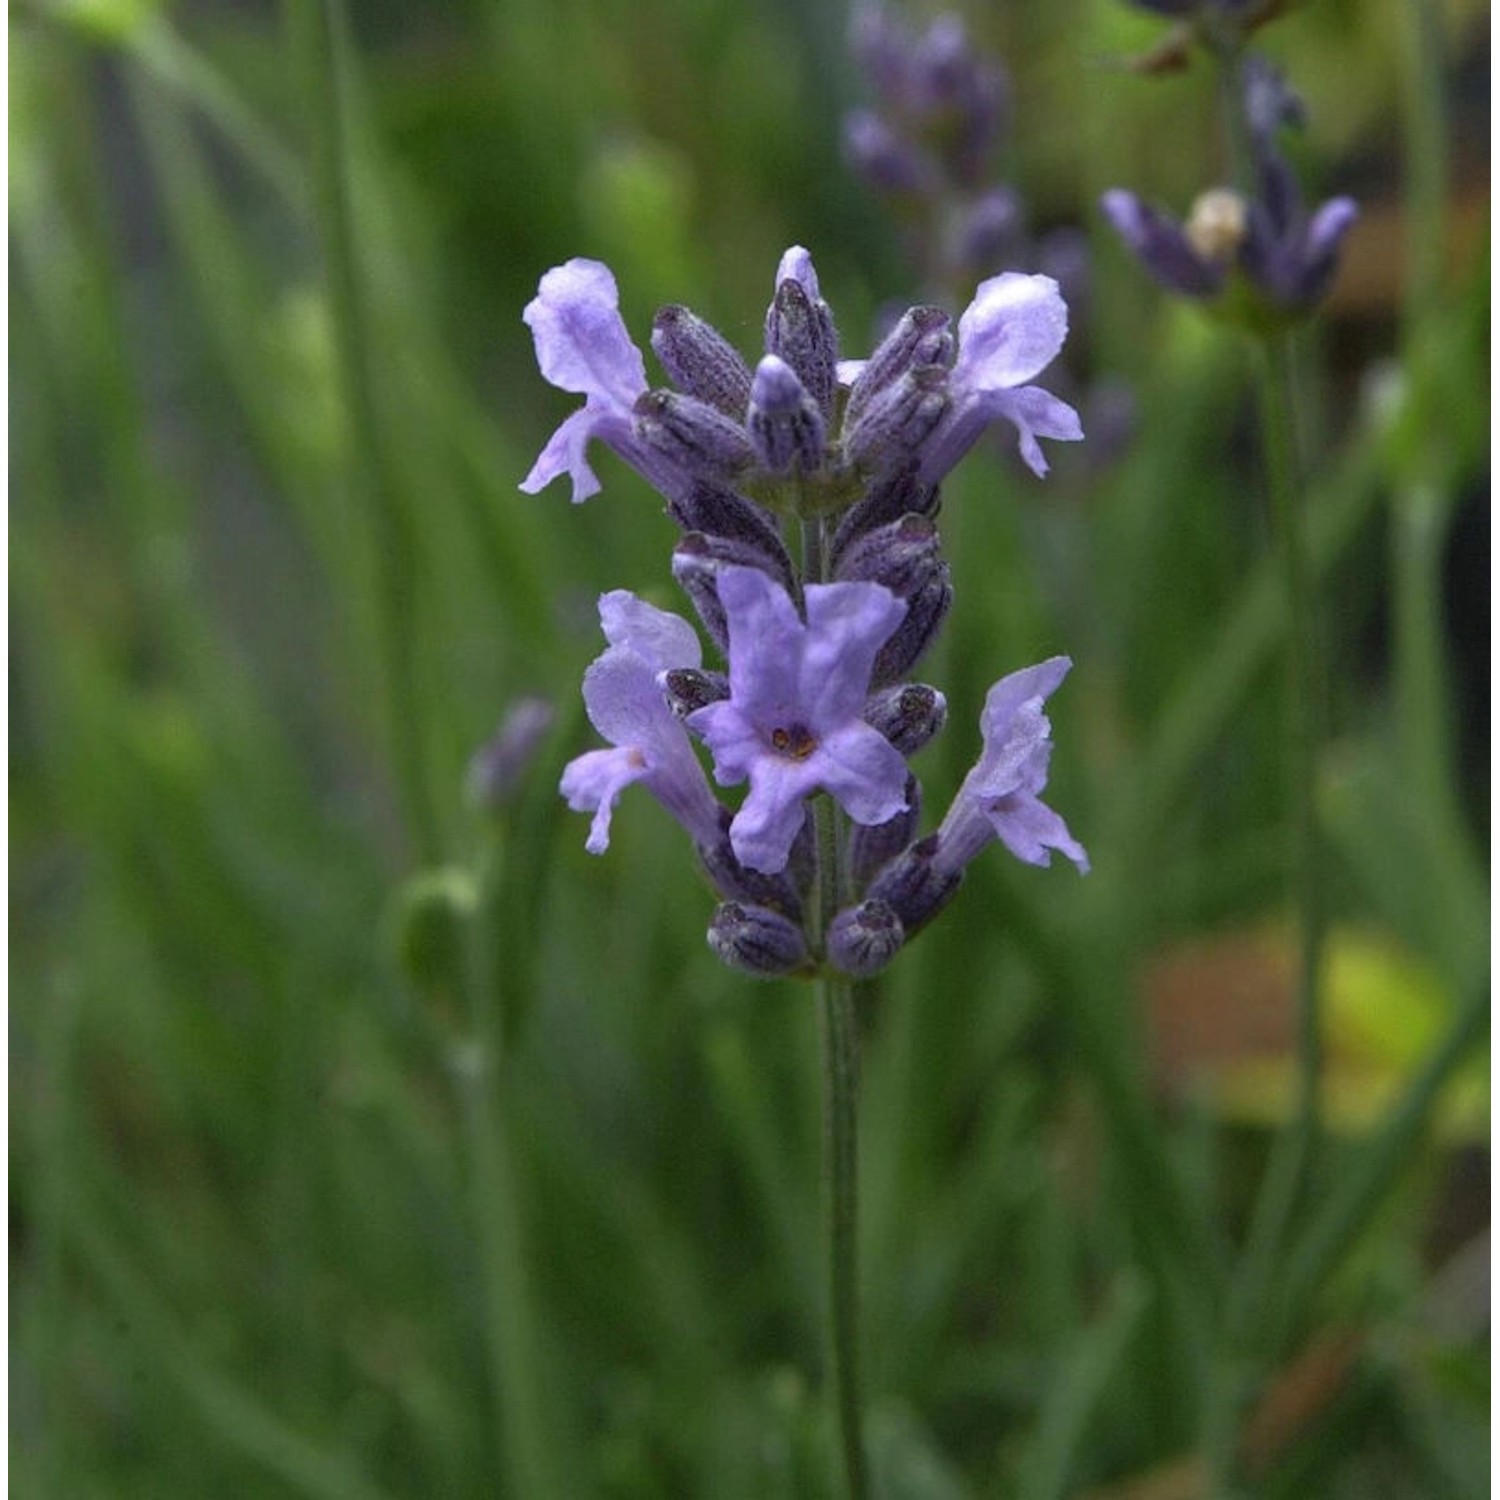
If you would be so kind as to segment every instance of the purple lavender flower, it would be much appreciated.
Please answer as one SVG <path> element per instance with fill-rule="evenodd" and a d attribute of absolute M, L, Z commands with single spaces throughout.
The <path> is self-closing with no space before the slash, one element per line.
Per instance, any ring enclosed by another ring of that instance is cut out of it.
<path fill-rule="evenodd" d="M 934 522 L 940 481 L 990 424 L 1002 416 L 1019 428 L 1021 455 L 1039 475 L 1047 470 L 1038 437 L 1080 438 L 1075 411 L 1030 381 L 1054 359 L 1067 333 L 1067 306 L 1050 278 L 1007 273 L 982 283 L 954 333 L 940 308 L 911 308 L 867 361 L 839 364 L 837 332 L 807 250 L 795 245 L 781 258 L 765 326 L 765 353 L 753 366 L 687 308 L 663 308 L 653 326 L 652 348 L 680 389 L 647 389 L 643 359 L 621 321 L 614 277 L 598 262 L 574 260 L 547 273 L 526 313 L 544 376 L 587 399 L 554 435 L 522 487 L 532 491 L 566 473 L 579 500 L 600 488 L 585 455 L 589 440 L 603 441 L 657 486 L 684 532 L 672 568 L 728 662 L 726 673 L 704 673 L 698 636 L 686 622 L 620 590 L 600 598 L 600 618 L 609 646 L 584 675 L 588 717 L 612 747 L 583 753 L 565 768 L 560 789 L 572 808 L 594 814 L 586 848 L 604 851 L 618 795 L 637 780 L 686 827 L 721 901 L 709 943 L 725 962 L 762 974 L 808 973 L 823 965 L 862 975 L 881 969 L 951 898 L 972 853 L 996 836 L 1036 863 L 1054 848 L 1087 865 L 1061 820 L 1038 801 L 1050 746 L 1040 705 L 1068 664 L 1046 663 L 1030 696 L 1008 679 L 990 694 L 984 754 L 939 833 L 918 838 L 920 787 L 905 762 L 942 728 L 947 705 L 935 689 L 904 680 L 947 614 L 953 591 Z M 858 827 L 843 851 L 859 900 L 824 926 L 806 924 L 819 861 L 805 802 L 826 791 Z M 806 583 L 783 546 L 777 509 L 818 529 L 817 583 Z M 688 732 L 706 743 L 719 784 L 750 783 L 737 813 L 717 802 Z M 935 45 L 932 87 L 940 85 L 944 47 Z"/>
<path fill-rule="evenodd" d="M 1046 783 L 1051 751 L 1050 722 L 1042 710 L 1043 701 L 1056 689 L 1072 665 L 1068 657 L 1057 657 L 1006 676 L 989 690 L 981 718 L 984 752 L 963 783 L 937 834 L 932 864 L 938 875 L 957 874 L 987 844 L 998 837 L 1015 856 L 1029 864 L 1049 865 L 1051 849 L 1059 850 L 1086 873 L 1089 867 L 1088 857 L 1058 814 L 1038 799 Z"/>
<path fill-rule="evenodd" d="M 958 353 L 948 379 L 949 410 L 922 450 L 921 481 L 935 485 L 952 469 L 993 421 L 1003 418 L 1017 426 L 1023 460 L 1040 478 L 1049 469 L 1037 437 L 1076 441 L 1084 436 L 1075 410 L 1039 386 L 1026 384 L 1053 361 L 1067 336 L 1068 312 L 1055 281 L 1045 276 L 1006 273 L 983 281 L 959 322 Z"/>
<path fill-rule="evenodd" d="M 1274 134 L 1281 125 L 1300 123 L 1303 108 L 1273 68 L 1255 56 L 1244 63 L 1243 89 L 1257 182 L 1254 199 L 1220 186 L 1200 195 L 1183 224 L 1123 188 L 1104 193 L 1101 210 L 1147 271 L 1167 289 L 1214 303 L 1227 313 L 1253 323 L 1305 314 L 1326 295 L 1335 273 L 1342 241 L 1359 213 L 1350 197 L 1333 197 L 1309 215 L 1292 173 L 1275 145 Z"/>
<path fill-rule="evenodd" d="M 602 488 L 586 457 L 587 442 L 598 438 L 639 469 L 651 466 L 634 437 L 634 404 L 647 390 L 643 357 L 626 330 L 618 309 L 618 289 L 612 272 L 600 262 L 576 257 L 548 271 L 541 279 L 538 295 L 525 309 L 523 319 L 532 330 L 539 367 L 547 381 L 562 390 L 584 394 L 587 402 L 558 427 L 519 488 L 533 494 L 564 473 L 572 478 L 574 503 L 580 503 Z"/>
<path fill-rule="evenodd" d="M 708 744 L 721 785 L 750 780 L 750 791 L 729 829 L 734 854 L 747 867 L 770 875 L 783 869 L 804 817 L 803 801 L 817 789 L 827 790 L 856 823 L 883 824 L 906 807 L 906 764 L 899 752 L 862 718 L 875 656 L 905 615 L 906 605 L 888 590 L 872 583 L 838 583 L 806 587 L 806 624 L 781 586 L 755 568 L 729 567 L 719 574 L 719 594 L 728 621 L 730 697 L 693 712 L 685 721 Z"/>
<path fill-rule="evenodd" d="M 1007 419 L 1019 429 L 1022 459 L 1041 478 L 1049 469 L 1037 437 L 1076 441 L 1084 436 L 1075 410 L 1039 386 L 1025 384 L 1053 361 L 1067 336 L 1068 312 L 1056 282 L 1047 276 L 1006 273 L 983 281 L 959 321 L 957 356 L 939 386 L 944 408 L 935 426 L 923 430 L 919 450 L 921 483 L 938 485 L 996 419 Z M 883 404 L 874 383 L 890 389 L 920 373 L 935 376 L 941 366 L 893 362 L 885 357 L 886 346 L 901 338 L 908 322 L 904 320 L 868 361 L 841 361 L 839 378 L 851 386 L 847 410 L 852 414 L 845 440 L 859 452 L 860 429 Z M 912 456 L 904 448 L 894 456 L 902 460 Z"/>
<path fill-rule="evenodd" d="M 573 810 L 595 813 L 586 847 L 590 853 L 600 854 L 608 847 L 612 810 L 622 790 L 637 780 L 680 822 L 700 845 L 712 845 L 719 837 L 719 807 L 681 721 L 672 710 L 658 680 L 668 670 L 700 667 L 702 650 L 694 629 L 679 617 L 651 606 L 626 590 L 615 590 L 600 597 L 600 622 L 610 646 L 586 671 L 582 691 L 592 725 L 616 748 L 588 752 L 574 759 L 565 769 L 559 789 Z"/>

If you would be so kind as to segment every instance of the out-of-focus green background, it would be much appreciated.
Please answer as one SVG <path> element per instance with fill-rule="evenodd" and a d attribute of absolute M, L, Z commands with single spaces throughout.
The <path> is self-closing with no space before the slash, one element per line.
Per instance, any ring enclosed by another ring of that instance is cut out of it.
<path fill-rule="evenodd" d="M 922 295 L 889 210 L 840 164 L 840 115 L 870 97 L 847 52 L 845 7 L 774 0 L 547 0 L 335 6 L 28 0 L 11 6 L 11 1483 L 17 1496 L 820 1496 L 831 1483 L 820 1382 L 817 1043 L 809 991 L 723 971 L 702 941 L 713 903 L 675 827 L 645 795 L 626 797 L 602 860 L 554 793 L 561 763 L 591 743 L 576 686 L 599 645 L 593 600 L 619 586 L 680 610 L 666 567 L 674 530 L 641 480 L 603 454 L 604 493 L 583 509 L 515 486 L 572 401 L 541 382 L 519 314 L 545 268 L 578 253 L 609 262 L 640 341 L 658 304 L 685 301 L 753 354 L 780 251 L 810 246 L 849 353 L 866 349 L 878 306 Z M 1091 877 L 982 859 L 952 910 L 899 961 L 865 1016 L 863 1248 L 870 1442 L 882 1496 L 1206 1495 L 1203 1373 L 1219 1367 L 1217 1272 L 1232 1259 L 1292 1088 L 1280 598 L 1273 576 L 1247 348 L 1150 284 L 1100 223 L 1098 193 L 1125 184 L 1179 211 L 1224 174 L 1210 67 L 1148 78 L 1123 64 L 1160 41 L 1165 23 L 1112 0 L 964 6 L 972 37 L 1006 63 L 1015 99 L 998 166 L 1041 230 L 1075 224 L 1092 240 L 1092 285 L 1074 315 L 1073 376 L 1130 392 L 1128 440 L 1061 452 L 1046 483 L 986 448 L 948 484 L 942 522 L 958 600 L 925 676 L 949 695 L 950 729 L 918 763 L 936 814 L 973 758 L 985 685 L 1056 651 L 1076 661 L 1051 710 L 1058 745 L 1049 797 L 1094 856 Z M 1330 699 L 1317 788 L 1333 923 L 1323 1184 L 1273 1276 L 1237 1446 L 1255 1494 L 1456 1497 L 1487 1491 L 1487 1087 L 1470 1016 L 1488 981 L 1488 15 L 1476 2 L 1308 0 L 1260 36 L 1309 104 L 1294 160 L 1309 193 L 1354 192 L 1364 207 L 1326 315 L 1302 340 L 1307 495 Z M 469 759 L 520 696 L 551 700 L 557 725 L 504 810 L 486 813 L 465 792 Z"/>

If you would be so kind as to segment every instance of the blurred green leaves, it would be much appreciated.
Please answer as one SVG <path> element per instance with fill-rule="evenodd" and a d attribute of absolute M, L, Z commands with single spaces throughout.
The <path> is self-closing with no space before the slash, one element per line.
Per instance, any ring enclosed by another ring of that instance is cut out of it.
<path fill-rule="evenodd" d="M 817 1347 L 815 1034 L 805 994 L 723 975 L 701 942 L 711 901 L 656 807 L 623 805 L 606 861 L 553 794 L 558 767 L 587 737 L 576 694 L 604 587 L 667 598 L 668 522 L 618 464 L 588 508 L 514 490 L 560 409 L 534 372 L 519 310 L 546 265 L 578 252 L 611 260 L 639 337 L 655 300 L 686 300 L 751 349 L 778 251 L 811 244 L 851 354 L 902 259 L 838 164 L 831 123 L 857 86 L 833 61 L 842 13 L 666 0 L 625 25 L 603 0 L 393 8 L 296 6 L 315 46 L 296 67 L 284 20 L 254 10 L 36 1 L 11 9 L 13 1422 L 18 1485 L 40 1494 L 179 1495 L 818 1494 L 828 1475 Z M 1242 1160 L 1150 1094 L 1134 974 L 1164 943 L 1277 913 L 1282 857 L 1271 673 L 1285 607 L 1257 557 L 1260 508 L 1237 351 L 1156 298 L 1105 248 L 1090 313 L 1100 368 L 1132 381 L 1141 416 L 1133 448 L 1109 471 L 1039 487 L 985 456 L 949 488 L 943 518 L 960 593 L 953 638 L 929 672 L 949 695 L 953 727 L 922 767 L 933 816 L 971 758 L 983 684 L 1048 650 L 1075 656 L 1075 681 L 1057 707 L 1057 800 L 1097 859 L 1090 881 L 986 865 L 866 1009 L 864 1110 L 870 1449 L 886 1495 L 1055 1494 L 1126 1482 L 1199 1446 L 1224 1250 L 1249 1198 Z M 1474 704 L 1457 697 L 1439 594 L 1453 519 L 1483 476 L 1485 276 L 1472 269 L 1409 307 L 1340 322 L 1308 515 L 1343 683 L 1318 806 L 1337 858 L 1330 899 L 1361 941 L 1346 1021 L 1401 1079 L 1392 1105 L 1338 1152 L 1326 1194 L 1278 1265 L 1268 1373 L 1334 1312 L 1375 1329 L 1341 1414 L 1313 1424 L 1267 1492 L 1395 1450 L 1410 1493 L 1464 1494 L 1477 1468 L 1472 1332 L 1415 1353 L 1398 1340 L 1368 1267 L 1406 1266 L 1400 1298 L 1443 1284 L 1424 1254 L 1452 1159 L 1433 1112 L 1484 1041 L 1485 876 L 1452 746 Z M 1116 173 L 1183 199 L 1213 169 L 1202 77 L 1148 83 L 1102 65 L 1152 27 L 1122 5 L 990 18 L 1021 91 L 1012 159 L 1045 220 L 1091 223 L 1090 197 Z M 1402 33 L 1392 4 L 1303 7 L 1273 34 L 1336 132 L 1378 154 Z M 539 691 L 567 707 L 502 825 L 466 805 L 463 771 L 509 701 Z M 1367 644 L 1407 565 L 1404 688 Z M 313 172 L 316 110 L 335 107 L 342 144 Z M 1383 361 L 1389 405 L 1351 395 L 1369 352 Z"/>

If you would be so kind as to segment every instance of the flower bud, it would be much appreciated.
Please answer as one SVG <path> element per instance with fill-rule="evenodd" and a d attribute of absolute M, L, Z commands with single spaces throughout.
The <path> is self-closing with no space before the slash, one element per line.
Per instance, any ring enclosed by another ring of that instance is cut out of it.
<path fill-rule="evenodd" d="M 871 695 L 865 704 L 864 721 L 879 731 L 904 756 L 909 758 L 923 748 L 946 725 L 947 701 L 942 693 L 926 684 L 907 683 L 885 688 Z"/>
<path fill-rule="evenodd" d="M 844 157 L 849 167 L 877 191 L 905 197 L 921 197 L 938 194 L 942 185 L 941 173 L 931 157 L 893 129 L 879 116 L 868 110 L 855 110 L 848 115 L 843 126 Z"/>
<path fill-rule="evenodd" d="M 1002 264 L 1014 263 L 1018 258 L 1023 229 L 1023 212 L 1018 194 L 1007 188 L 997 186 L 980 195 L 963 215 L 952 243 L 952 256 L 959 266 L 974 275 L 988 274 Z"/>
<path fill-rule="evenodd" d="M 788 588 L 793 582 L 793 569 L 776 522 L 756 503 L 722 486 L 699 482 L 693 484 L 668 500 L 668 511 L 685 532 L 696 532 L 739 543 L 755 552 L 759 560 L 753 564 L 772 574 Z"/>
<path fill-rule="evenodd" d="M 815 298 L 799 279 L 789 276 L 780 282 L 767 315 L 765 341 L 766 353 L 775 355 L 791 367 L 826 418 L 832 416 L 836 390 L 837 338 L 830 311 L 821 298 Z"/>
<path fill-rule="evenodd" d="M 690 478 L 712 482 L 728 480 L 752 467 L 756 456 L 742 425 L 704 401 L 672 391 L 646 391 L 634 404 L 634 428 L 637 439 L 649 450 L 661 456 Z"/>
<path fill-rule="evenodd" d="M 905 939 L 903 925 L 892 907 L 880 900 L 867 900 L 859 905 L 840 912 L 829 926 L 826 945 L 828 960 L 839 970 L 856 978 L 868 978 L 885 968 L 900 949 Z"/>
<path fill-rule="evenodd" d="M 751 373 L 743 357 L 715 328 L 683 306 L 672 305 L 659 309 L 653 322 L 651 345 L 664 369 L 681 391 L 711 405 L 737 422 L 743 418 L 750 395 Z"/>
<path fill-rule="evenodd" d="M 390 921 L 395 957 L 403 975 L 418 991 L 435 1000 L 452 1003 L 461 995 L 464 986 L 469 927 L 478 905 L 478 890 L 471 872 L 451 866 L 420 871 L 409 877 L 399 889 Z"/>
<path fill-rule="evenodd" d="M 953 595 L 947 564 L 939 564 L 937 576 L 910 598 L 906 616 L 877 655 L 872 674 L 872 687 L 884 686 L 905 677 L 934 641 L 951 605 Z"/>
<path fill-rule="evenodd" d="M 795 468 L 798 473 L 809 474 L 822 466 L 826 429 L 822 413 L 793 369 L 777 356 L 767 354 L 761 361 L 754 374 L 746 422 L 748 433 L 764 468 L 775 475 Z"/>
<path fill-rule="evenodd" d="M 885 823 L 874 825 L 853 824 L 850 831 L 849 848 L 849 870 L 855 889 L 863 888 L 876 873 L 905 849 L 912 838 L 920 822 L 921 788 L 915 777 L 909 774 L 906 787 L 907 807 Z"/>
<path fill-rule="evenodd" d="M 911 368 L 868 400 L 852 422 L 845 422 L 843 448 L 847 460 L 854 468 L 869 471 L 898 468 L 914 457 L 949 408 L 948 369 L 941 365 L 922 365 Z"/>
<path fill-rule="evenodd" d="M 707 705 L 727 698 L 730 693 L 728 678 L 724 673 L 687 668 L 677 668 L 662 672 L 658 678 L 669 705 L 675 714 L 682 717 Z"/>
<path fill-rule="evenodd" d="M 748 566 L 775 578 L 786 588 L 791 584 L 789 563 L 785 573 L 757 546 L 732 537 L 712 536 L 690 531 L 680 539 L 674 551 L 671 564 L 673 576 L 693 603 L 705 628 L 720 648 L 727 652 L 728 637 L 724 611 L 718 597 L 718 571 L 723 566 Z"/>
<path fill-rule="evenodd" d="M 844 430 L 848 431 L 874 396 L 884 391 L 915 365 L 946 364 L 951 358 L 955 343 L 949 329 L 950 317 L 943 309 L 932 306 L 917 306 L 906 311 L 865 362 L 851 387 L 845 409 Z"/>
<path fill-rule="evenodd" d="M 727 831 L 733 815 L 727 809 L 721 809 L 721 836 L 713 842 L 700 844 L 697 851 L 704 870 L 714 888 L 724 900 L 769 908 L 796 922 L 801 922 L 803 901 L 797 873 L 789 862 L 788 869 L 769 875 L 745 867 L 734 854 Z"/>
<path fill-rule="evenodd" d="M 928 517 L 912 514 L 868 532 L 854 540 L 839 557 L 836 570 L 837 580 L 877 582 L 903 599 L 910 598 L 940 575 L 943 565 L 940 554 L 940 541 L 936 527 Z"/>
<path fill-rule="evenodd" d="M 870 884 L 866 894 L 866 903 L 878 900 L 888 904 L 900 919 L 908 939 L 937 914 L 955 894 L 962 880 L 962 870 L 938 870 L 933 865 L 938 843 L 936 835 L 930 835 L 911 846 L 882 869 Z"/>
<path fill-rule="evenodd" d="M 808 954 L 805 939 L 800 927 L 775 911 L 763 907 L 727 901 L 718 907 L 707 933 L 708 944 L 726 965 L 759 977 L 785 976 L 807 966 Z"/>
<path fill-rule="evenodd" d="M 896 521 L 908 514 L 932 516 L 938 511 L 939 487 L 919 481 L 919 464 L 912 462 L 876 478 L 869 483 L 862 498 L 845 513 L 835 533 L 832 554 L 836 566 L 846 551 L 864 534 L 882 525 Z"/>

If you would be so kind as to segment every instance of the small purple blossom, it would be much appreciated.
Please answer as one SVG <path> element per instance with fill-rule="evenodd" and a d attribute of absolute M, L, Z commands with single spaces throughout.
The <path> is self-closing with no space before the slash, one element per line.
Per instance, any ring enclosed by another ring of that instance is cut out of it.
<path fill-rule="evenodd" d="M 994 421 L 1006 419 L 1018 428 L 1021 456 L 1039 478 L 1049 470 L 1037 437 L 1076 441 L 1084 437 L 1076 410 L 1040 387 L 1026 383 L 1052 363 L 1067 337 L 1068 312 L 1056 282 L 1047 276 L 1005 273 L 982 282 L 959 321 L 956 359 L 941 383 L 943 416 L 924 436 L 919 450 L 921 482 L 938 485 Z M 849 410 L 864 413 L 876 398 L 865 393 L 879 361 L 887 386 L 895 377 L 910 378 L 910 366 L 885 372 L 884 344 L 869 361 L 847 360 L 839 363 L 839 379 L 851 387 Z M 887 343 L 902 331 L 904 320 Z M 932 373 L 938 366 L 917 367 Z"/>
<path fill-rule="evenodd" d="M 981 720 L 984 748 L 979 760 L 966 777 L 939 831 L 932 864 L 939 873 L 956 874 L 988 843 L 998 837 L 1017 858 L 1034 865 L 1049 865 L 1051 849 L 1061 852 L 1086 873 L 1090 865 L 1083 847 L 1073 838 L 1062 818 L 1038 798 L 1046 783 L 1052 746 L 1050 724 L 1041 706 L 1071 668 L 1070 658 L 1060 656 L 1011 674 L 990 687 Z"/>
<path fill-rule="evenodd" d="M 601 486 L 585 455 L 588 442 L 598 438 L 640 468 L 634 433 L 633 405 L 647 389 L 643 356 L 630 337 L 618 310 L 618 289 L 612 272 L 600 262 L 577 257 L 548 271 L 541 280 L 537 297 L 526 307 L 522 318 L 531 329 L 543 378 L 560 389 L 586 395 L 586 404 L 560 424 L 519 488 L 533 494 L 564 473 L 571 477 L 575 504 L 598 492 Z"/>
<path fill-rule="evenodd" d="M 614 749 L 589 751 L 568 763 L 559 786 L 571 809 L 595 813 L 586 847 L 590 853 L 602 853 L 608 846 L 613 807 L 623 789 L 638 780 L 681 823 L 700 845 L 713 843 L 719 837 L 719 807 L 681 721 L 671 708 L 658 680 L 669 670 L 700 667 L 702 650 L 693 628 L 679 617 L 651 606 L 626 590 L 616 590 L 600 597 L 600 622 L 610 646 L 586 671 L 583 687 L 585 705 L 592 724 Z"/>
<path fill-rule="evenodd" d="M 921 473 L 924 482 L 936 484 L 951 470 L 992 422 L 1003 418 L 1018 427 L 1022 458 L 1040 478 L 1049 470 L 1037 437 L 1076 441 L 1084 436 L 1075 410 L 1042 388 L 1027 383 L 1053 362 L 1067 337 L 1068 313 L 1056 282 L 1046 276 L 1005 273 L 982 282 L 959 322 L 957 356 L 948 380 L 951 407 L 923 450 Z"/>
<path fill-rule="evenodd" d="M 828 791 L 856 823 L 882 824 L 906 807 L 906 764 L 900 753 L 862 718 L 875 656 L 905 616 L 906 605 L 888 590 L 870 582 L 807 586 L 805 624 L 785 590 L 764 574 L 752 568 L 729 567 L 719 575 L 719 595 L 728 621 L 730 697 L 691 713 L 686 721 L 712 752 L 716 779 L 725 786 L 749 779 L 750 791 L 729 829 L 734 854 L 748 868 L 772 875 L 783 868 L 804 819 L 804 799 L 819 789 Z"/>
<path fill-rule="evenodd" d="M 491 810 L 501 808 L 513 800 L 539 749 L 552 727 L 556 716 L 551 701 L 538 697 L 522 697 L 510 706 L 495 733 L 470 759 L 466 780 L 468 795 L 474 804 Z"/>

